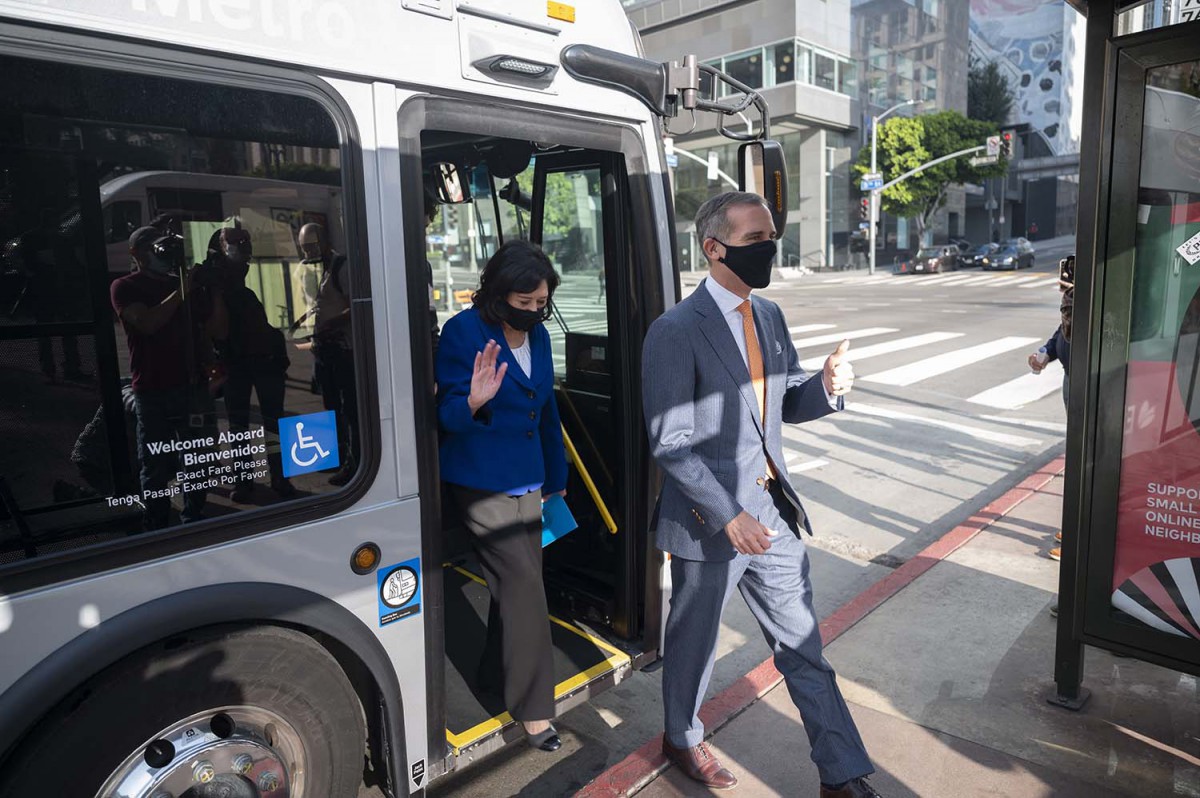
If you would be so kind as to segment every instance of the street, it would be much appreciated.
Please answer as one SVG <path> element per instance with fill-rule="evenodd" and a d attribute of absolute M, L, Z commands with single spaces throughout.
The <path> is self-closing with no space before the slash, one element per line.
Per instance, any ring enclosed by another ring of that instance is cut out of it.
<path fill-rule="evenodd" d="M 816 530 L 810 546 L 816 607 L 822 618 L 891 571 L 1061 451 L 1065 431 L 1061 368 L 1055 363 L 1040 376 L 1031 375 L 1025 359 L 1047 339 L 1058 324 L 1057 260 L 1071 251 L 1071 240 L 1061 239 L 1040 246 L 1034 270 L 992 273 L 967 270 L 941 275 L 893 276 L 890 271 L 817 274 L 777 280 L 762 293 L 782 306 L 804 368 L 816 370 L 842 339 L 848 337 L 857 380 L 844 413 L 784 431 L 789 470 Z M 477 766 L 434 783 L 431 796 L 568 795 L 662 731 L 658 673 L 636 673 L 620 685 L 558 720 L 564 748 L 552 756 L 515 744 Z M 770 655 L 743 600 L 737 596 L 727 608 L 709 695 L 723 690 Z M 694 290 L 701 274 L 683 274 L 684 293 Z"/>

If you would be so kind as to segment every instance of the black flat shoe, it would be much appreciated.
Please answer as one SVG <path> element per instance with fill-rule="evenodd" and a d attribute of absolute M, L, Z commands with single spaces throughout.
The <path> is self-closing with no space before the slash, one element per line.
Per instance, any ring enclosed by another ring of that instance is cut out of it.
<path fill-rule="evenodd" d="M 559 750 L 562 744 L 556 730 L 552 724 L 544 731 L 537 734 L 532 734 L 525 732 L 526 739 L 530 746 L 539 750 L 547 752 L 555 752 Z"/>

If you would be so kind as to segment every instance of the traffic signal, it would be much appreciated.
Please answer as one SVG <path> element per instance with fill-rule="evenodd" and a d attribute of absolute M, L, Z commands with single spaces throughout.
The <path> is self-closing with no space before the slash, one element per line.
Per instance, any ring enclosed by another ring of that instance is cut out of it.
<path fill-rule="evenodd" d="M 1012 157 L 1013 145 L 1013 131 L 1003 131 L 1001 135 L 1000 149 L 1000 153 L 1004 158 L 1008 159 Z"/>
<path fill-rule="evenodd" d="M 870 198 L 865 196 L 860 199 L 860 220 L 867 221 L 870 217 Z"/>

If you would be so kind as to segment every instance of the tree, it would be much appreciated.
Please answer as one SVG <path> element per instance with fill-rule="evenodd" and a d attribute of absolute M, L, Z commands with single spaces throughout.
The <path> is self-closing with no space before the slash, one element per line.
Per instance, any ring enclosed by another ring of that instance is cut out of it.
<path fill-rule="evenodd" d="M 968 76 L 968 114 L 971 119 L 991 123 L 998 127 L 1007 124 L 1014 102 L 1014 92 L 996 63 L 991 61 L 984 63 L 979 59 L 972 59 Z"/>
<path fill-rule="evenodd" d="M 971 147 L 984 145 L 988 136 L 997 132 L 991 123 L 968 119 L 955 110 L 907 118 L 892 118 L 881 124 L 877 135 L 879 171 L 886 183 L 902 174 L 938 158 Z M 955 183 L 978 183 L 988 177 L 1003 176 L 1007 170 L 1007 162 L 1003 159 L 991 166 L 972 167 L 967 155 L 940 163 L 885 190 L 882 195 L 882 210 L 894 215 L 915 220 L 921 240 L 932 217 L 945 201 L 948 188 Z M 860 176 L 870 172 L 870 146 L 861 149 L 854 168 Z"/>

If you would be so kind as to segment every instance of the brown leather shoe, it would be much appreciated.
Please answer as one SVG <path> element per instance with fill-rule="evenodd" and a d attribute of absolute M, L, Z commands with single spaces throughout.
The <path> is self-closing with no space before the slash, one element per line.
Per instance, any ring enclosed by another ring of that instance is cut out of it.
<path fill-rule="evenodd" d="M 664 735 L 662 743 L 662 751 L 669 761 L 678 766 L 685 775 L 711 789 L 730 789 L 737 785 L 737 779 L 726 769 L 722 767 L 718 759 L 713 756 L 705 743 L 686 749 L 680 749 L 673 746 Z"/>
<path fill-rule="evenodd" d="M 820 798 L 883 798 L 870 784 L 864 776 L 845 783 L 840 789 L 835 790 L 822 786 L 820 790 Z"/>

